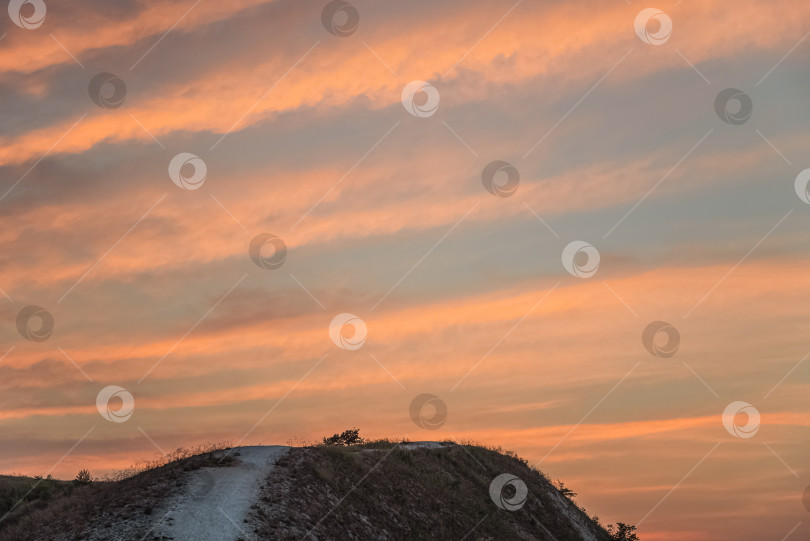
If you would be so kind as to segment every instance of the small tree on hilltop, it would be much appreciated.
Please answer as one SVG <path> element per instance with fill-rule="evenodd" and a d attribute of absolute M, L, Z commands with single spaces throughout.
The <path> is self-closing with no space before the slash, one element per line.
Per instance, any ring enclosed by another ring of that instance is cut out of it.
<path fill-rule="evenodd" d="M 618 521 L 616 527 L 612 525 L 608 525 L 608 531 L 612 538 L 617 541 L 640 541 L 636 533 L 636 526 L 629 525 Z"/>
<path fill-rule="evenodd" d="M 572 499 L 578 495 L 575 491 L 565 486 L 564 482 L 559 480 L 554 484 L 560 494 L 570 499 Z"/>
<path fill-rule="evenodd" d="M 346 430 L 342 433 L 333 435 L 328 438 L 324 437 L 323 440 L 323 444 L 326 445 L 342 446 L 355 445 L 364 443 L 364 439 L 359 436 L 359 429 L 354 428 L 352 429 Z"/>
<path fill-rule="evenodd" d="M 93 480 L 92 476 L 88 469 L 81 469 L 73 481 L 78 484 L 90 484 Z"/>

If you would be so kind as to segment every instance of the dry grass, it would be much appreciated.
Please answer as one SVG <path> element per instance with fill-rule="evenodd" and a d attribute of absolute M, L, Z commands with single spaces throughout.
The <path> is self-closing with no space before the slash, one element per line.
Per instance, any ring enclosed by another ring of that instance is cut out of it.
<path fill-rule="evenodd" d="M 579 541 L 581 537 L 572 526 L 571 520 L 558 511 L 559 493 L 547 478 L 514 453 L 474 445 L 452 444 L 436 449 L 400 449 L 398 441 L 378 440 L 355 446 L 335 446 L 323 445 L 294 449 L 278 463 L 267 480 L 260 503 L 252 516 L 261 539 L 302 539 L 310 530 L 319 539 L 341 540 L 360 539 L 458 539 L 478 540 L 503 539 L 550 539 L 552 535 L 559 541 Z M 500 473 L 513 473 L 527 484 L 530 496 L 523 508 L 515 513 L 497 508 L 489 497 L 489 483 Z M 569 511 L 585 524 L 598 539 L 610 540 L 608 533 L 574 505 L 568 505 Z"/>
<path fill-rule="evenodd" d="M 254 505 L 250 522 L 261 539 L 302 539 L 310 531 L 320 539 L 340 540 L 373 539 L 462 539 L 482 541 L 506 539 L 574 541 L 581 539 L 573 521 L 583 524 L 600 541 L 611 541 L 611 536 L 582 510 L 562 498 L 560 490 L 542 473 L 512 452 L 473 444 L 446 442 L 439 448 L 401 448 L 408 440 L 379 439 L 356 445 L 317 445 L 295 448 L 279 459 L 263 487 L 260 501 Z M 203 467 L 228 466 L 235 460 L 226 444 L 208 444 L 192 448 L 182 448 L 140 463 L 107 478 L 87 484 L 17 476 L 0 477 L 0 496 L 29 493 L 0 524 L 0 540 L 17 541 L 49 540 L 60 541 L 85 540 L 89 541 L 142 539 L 148 532 L 153 511 L 188 479 L 187 472 Z M 500 509 L 489 498 L 489 485 L 495 476 L 510 472 L 528 485 L 529 497 L 524 506 L 516 513 Z"/>
<path fill-rule="evenodd" d="M 217 451 L 231 449 L 231 443 L 227 441 L 222 442 L 210 442 L 191 447 L 181 447 L 169 452 L 165 455 L 158 453 L 153 458 L 141 460 L 137 462 L 132 466 L 109 475 L 104 476 L 99 480 L 108 481 L 120 481 L 134 476 L 143 472 L 156 469 L 171 463 L 190 458 L 199 455 L 204 455 Z"/>
<path fill-rule="evenodd" d="M 13 510 L 0 522 L 0 538 L 4 541 L 30 541 L 46 539 L 83 539 L 89 527 L 111 525 L 151 514 L 154 508 L 170 493 L 183 484 L 186 472 L 205 467 L 229 466 L 235 459 L 224 452 L 230 446 L 226 443 L 210 443 L 191 448 L 179 448 L 165 456 L 161 455 L 138 463 L 132 467 L 88 484 L 79 484 L 68 481 L 56 481 L 63 489 L 56 497 L 27 499 L 15 502 Z M 8 480 L 0 477 L 0 492 L 10 484 Z M 49 480 L 41 480 L 39 486 L 46 484 Z M 20 483 L 20 478 L 11 478 L 16 483 Z M 36 483 L 35 478 L 23 478 Z"/>

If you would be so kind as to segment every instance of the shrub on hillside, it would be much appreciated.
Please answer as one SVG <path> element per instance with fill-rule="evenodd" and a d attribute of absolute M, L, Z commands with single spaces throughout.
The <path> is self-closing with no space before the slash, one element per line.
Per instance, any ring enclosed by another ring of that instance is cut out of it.
<path fill-rule="evenodd" d="M 629 525 L 618 521 L 616 526 L 608 525 L 608 531 L 614 540 L 619 541 L 640 541 L 636 533 L 636 526 Z"/>
<path fill-rule="evenodd" d="M 556 487 L 560 494 L 570 499 L 572 499 L 578 495 L 575 491 L 565 486 L 564 482 L 558 480 L 554 483 L 555 489 Z"/>
<path fill-rule="evenodd" d="M 74 483 L 84 485 L 89 484 L 94 480 L 88 469 L 83 469 L 79 471 L 74 480 Z"/>
<path fill-rule="evenodd" d="M 336 433 L 328 438 L 324 437 L 323 440 L 323 445 L 330 446 L 345 446 L 363 444 L 365 440 L 359 436 L 359 429 L 353 428 L 354 429 L 349 429 L 340 434 Z"/>

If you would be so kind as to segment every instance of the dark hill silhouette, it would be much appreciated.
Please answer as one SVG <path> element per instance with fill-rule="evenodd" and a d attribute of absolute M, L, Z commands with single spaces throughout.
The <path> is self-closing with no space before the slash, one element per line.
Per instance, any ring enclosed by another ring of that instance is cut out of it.
<path fill-rule="evenodd" d="M 638 539 L 625 525 L 611 534 L 570 499 L 575 494 L 560 484 L 556 485 L 513 453 L 478 446 L 448 442 L 362 442 L 361 438 L 344 439 L 337 435 L 320 445 L 288 448 L 279 446 L 224 448 L 193 455 L 179 451 L 174 459 L 117 480 L 91 481 L 83 474 L 82 480 L 69 482 L 21 477 L 0 478 L 0 510 L 5 516 L 0 523 L 0 539 L 13 541 L 48 540 L 213 540 L 221 541 L 286 540 L 382 540 L 419 539 L 602 541 Z M 22 504 L 9 503 L 25 493 Z"/>

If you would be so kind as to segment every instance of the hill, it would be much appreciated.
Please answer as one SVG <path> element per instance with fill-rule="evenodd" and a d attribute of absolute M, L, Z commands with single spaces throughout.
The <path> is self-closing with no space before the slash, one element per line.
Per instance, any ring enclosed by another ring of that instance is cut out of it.
<path fill-rule="evenodd" d="M 12 541 L 49 540 L 185 540 L 250 541 L 267 539 L 354 540 L 419 539 L 605 541 L 636 538 L 632 532 L 610 533 L 570 500 L 571 491 L 555 484 L 514 454 L 480 446 L 442 442 L 391 442 L 386 440 L 343 446 L 339 440 L 332 444 L 292 448 L 275 446 L 217 449 L 176 459 L 117 480 L 71 482 L 55 481 L 47 496 L 32 497 L 36 488 L 0 522 L 0 539 Z M 0 479 L 0 496 L 15 486 L 15 495 L 47 480 L 14 477 Z"/>
<path fill-rule="evenodd" d="M 397 445 L 387 441 L 369 445 L 296 448 L 282 458 L 271 473 L 263 490 L 260 504 L 253 514 L 262 539 L 356 539 L 442 539 L 499 540 L 506 539 L 576 541 L 607 541 L 613 537 L 559 491 L 548 479 L 514 454 L 477 446 L 423 442 Z M 526 485 L 525 500 L 513 486 L 504 486 L 502 497 L 515 502 L 512 511 L 498 507 L 490 491 L 493 479 L 506 473 Z"/>

